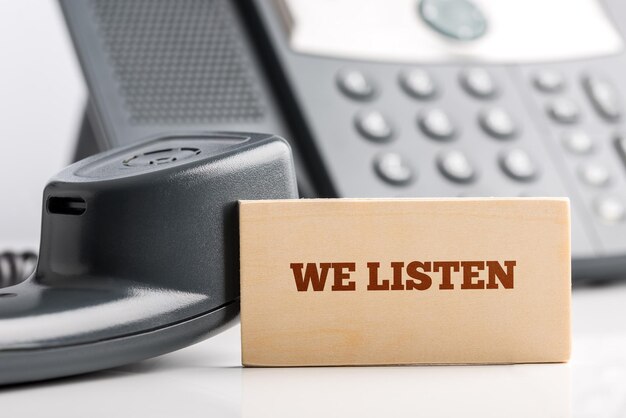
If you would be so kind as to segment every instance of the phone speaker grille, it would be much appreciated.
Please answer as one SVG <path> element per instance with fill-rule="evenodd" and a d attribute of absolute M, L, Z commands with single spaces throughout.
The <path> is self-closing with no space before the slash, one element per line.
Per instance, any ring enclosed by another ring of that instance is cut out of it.
<path fill-rule="evenodd" d="M 95 19 L 127 109 L 132 124 L 165 124 L 256 122 L 263 118 L 266 110 L 256 77 L 253 72 L 245 42 L 241 37 L 245 35 L 229 0 L 93 0 Z"/>

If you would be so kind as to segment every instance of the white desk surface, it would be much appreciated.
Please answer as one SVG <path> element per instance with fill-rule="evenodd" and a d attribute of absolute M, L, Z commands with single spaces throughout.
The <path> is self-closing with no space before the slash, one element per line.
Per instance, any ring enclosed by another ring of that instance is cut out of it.
<path fill-rule="evenodd" d="M 0 389 L 0 416 L 93 417 L 149 416 L 153 417 L 289 416 L 294 417 L 384 417 L 388 416 L 469 417 L 626 417 L 626 285 L 576 289 L 573 295 L 573 357 L 570 364 L 494 366 L 450 366 L 335 368 L 245 369 L 240 366 L 239 326 L 235 327 L 213 338 L 183 350 L 133 365 L 78 377 Z M 47 178 L 69 162 L 86 96 L 79 69 L 57 8 L 52 1 L 24 0 L 17 2 L 0 2 L 0 128 L 0 152 L 12 156 L 0 165 L 0 196 L 13 196 L 18 205 L 0 205 L 0 249 L 37 246 L 41 192 Z"/>
<path fill-rule="evenodd" d="M 336 367 L 328 368 L 241 368 L 239 325 L 215 337 L 180 351 L 136 364 L 78 377 L 6 388 L 0 391 L 0 408 L 3 416 L 39 416 L 43 413 L 48 417 L 119 417 L 123 416 L 180 417 L 349 417 L 423 416 L 432 417 L 575 417 L 626 417 L 626 284 L 608 287 L 576 289 L 573 294 L 573 357 L 569 364 L 481 366 Z"/>

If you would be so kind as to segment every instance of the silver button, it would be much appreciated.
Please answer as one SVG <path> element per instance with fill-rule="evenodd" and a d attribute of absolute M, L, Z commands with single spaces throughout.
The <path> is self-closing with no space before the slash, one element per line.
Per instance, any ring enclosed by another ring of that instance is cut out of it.
<path fill-rule="evenodd" d="M 505 173 L 514 179 L 523 181 L 531 179 L 537 175 L 537 169 L 534 163 L 526 152 L 520 149 L 512 149 L 501 156 L 500 163 L 501 167 Z"/>
<path fill-rule="evenodd" d="M 475 171 L 472 165 L 466 156 L 462 152 L 455 150 L 444 153 L 438 158 L 438 166 L 443 175 L 453 181 L 460 182 L 468 182 L 474 179 L 475 175 Z"/>
<path fill-rule="evenodd" d="M 610 173 L 606 167 L 595 163 L 589 163 L 582 166 L 579 171 L 579 176 L 583 182 L 590 186 L 599 187 L 604 186 L 609 183 L 610 177 Z"/>
<path fill-rule="evenodd" d="M 407 93 L 413 97 L 420 99 L 425 99 L 432 98 L 436 93 L 436 86 L 433 80 L 425 70 L 419 69 L 413 69 L 411 70 L 405 71 L 400 74 L 400 84 L 406 93 Z"/>
<path fill-rule="evenodd" d="M 376 110 L 371 110 L 359 113 L 356 118 L 355 123 L 357 130 L 365 137 L 374 141 L 383 142 L 390 140 L 392 136 L 393 130 L 386 117 L 380 112 Z"/>
<path fill-rule="evenodd" d="M 587 154 L 591 152 L 593 148 L 593 142 L 587 133 L 583 131 L 569 131 L 565 133 L 562 138 L 563 146 L 569 151 L 574 154 Z"/>
<path fill-rule="evenodd" d="M 580 117 L 580 110 L 577 104 L 573 101 L 569 99 L 564 98 L 560 98 L 553 101 L 548 107 L 548 112 L 550 115 L 556 122 L 568 124 L 577 122 Z"/>
<path fill-rule="evenodd" d="M 618 199 L 614 197 L 604 197 L 596 200 L 595 205 L 595 209 L 600 218 L 606 222 L 613 223 L 621 221 L 625 218 L 626 210 L 622 202 Z"/>
<path fill-rule="evenodd" d="M 430 28 L 445 36 L 458 40 L 465 41 L 473 40 L 482 36 L 487 31 L 487 22 L 486 18 L 478 7 L 472 1 L 466 0 L 423 0 L 419 2 L 419 12 L 421 17 Z"/>
<path fill-rule="evenodd" d="M 430 137 L 435 139 L 444 140 L 451 139 L 455 133 L 455 127 L 448 115 L 440 109 L 433 109 L 424 113 L 419 120 L 419 125 L 424 133 Z"/>
<path fill-rule="evenodd" d="M 622 113 L 620 100 L 616 91 L 612 85 L 606 80 L 596 77 L 589 77 L 591 76 L 583 78 L 583 86 L 592 104 L 599 115 L 610 121 L 615 121 L 619 119 Z"/>
<path fill-rule="evenodd" d="M 545 93 L 552 93 L 560 91 L 564 88 L 565 82 L 563 76 L 560 72 L 553 70 L 541 70 L 534 75 L 534 84 L 537 89 Z"/>
<path fill-rule="evenodd" d="M 481 68 L 471 68 L 464 71 L 461 75 L 461 83 L 467 92 L 478 98 L 488 98 L 494 96 L 497 91 L 497 87 L 489 72 Z"/>
<path fill-rule="evenodd" d="M 516 131 L 515 123 L 509 113 L 500 108 L 493 108 L 482 113 L 479 117 L 479 122 L 482 128 L 491 136 L 502 139 L 509 138 L 515 135 Z"/>
<path fill-rule="evenodd" d="M 406 159 L 399 154 L 394 152 L 388 152 L 378 156 L 375 160 L 374 165 L 375 170 L 380 177 L 387 182 L 396 185 L 404 185 L 410 183 L 414 177 L 414 172 Z"/>
<path fill-rule="evenodd" d="M 370 99 L 374 96 L 375 88 L 373 84 L 362 72 L 355 70 L 345 70 L 340 72 L 337 78 L 337 82 L 339 87 L 342 92 L 353 99 L 362 100 Z"/>

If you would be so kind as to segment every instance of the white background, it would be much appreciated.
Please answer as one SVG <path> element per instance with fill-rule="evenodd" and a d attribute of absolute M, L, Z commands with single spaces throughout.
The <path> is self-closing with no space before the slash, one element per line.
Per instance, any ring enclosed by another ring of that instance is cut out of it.
<path fill-rule="evenodd" d="M 244 369 L 240 367 L 239 328 L 234 328 L 214 338 L 186 349 L 137 364 L 84 376 L 0 389 L 0 416 L 93 417 L 130 416 L 171 417 L 175 416 L 206 417 L 228 416 L 303 417 L 325 416 L 348 417 L 424 416 L 433 417 L 626 417 L 626 284 L 575 290 L 573 296 L 573 358 L 569 364 L 500 366 L 398 367 L 278 369 Z M 48 178 L 70 161 L 78 131 L 86 94 L 78 65 L 57 4 L 51 1 L 33 0 L 0 0 L 0 246 L 0 250 L 34 248 L 38 244 L 42 189 Z"/>
<path fill-rule="evenodd" d="M 0 0 L 0 252 L 7 249 L 19 250 L 38 247 L 42 191 L 48 179 L 71 161 L 86 98 L 86 91 L 78 63 L 62 19 L 62 14 L 56 2 L 49 0 Z"/>

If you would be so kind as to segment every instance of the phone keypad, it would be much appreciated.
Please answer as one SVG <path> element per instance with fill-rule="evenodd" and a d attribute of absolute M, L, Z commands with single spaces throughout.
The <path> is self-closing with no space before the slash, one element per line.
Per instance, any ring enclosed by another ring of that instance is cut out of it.
<path fill-rule="evenodd" d="M 609 80 L 597 74 L 590 74 L 584 69 L 585 73 L 570 74 L 571 78 L 581 84 L 568 82 L 560 72 L 562 80 L 558 83 L 561 87 L 552 89 L 541 86 L 537 75 L 544 71 L 536 72 L 530 78 L 539 93 L 539 103 L 546 105 L 549 125 L 563 152 L 564 163 L 570 167 L 574 182 L 572 183 L 590 212 L 601 224 L 613 226 L 626 220 L 626 207 L 622 195 L 617 194 L 619 190 L 623 190 L 623 177 L 616 173 L 616 166 L 609 156 L 616 150 L 625 164 L 620 168 L 626 168 L 626 149 L 622 150 L 620 145 L 626 147 L 626 143 L 622 144 L 619 135 L 613 142 L 609 138 L 614 137 L 613 126 L 622 118 L 622 109 L 618 92 Z M 605 247 L 609 248 L 613 245 L 618 245 L 614 234 L 602 235 L 605 226 L 601 226 L 599 236 Z M 589 156 L 594 156 L 594 160 L 590 160 Z M 555 73 L 558 71 L 546 70 Z"/>
<path fill-rule="evenodd" d="M 478 104 L 488 101 L 494 105 L 475 110 L 477 126 L 487 137 L 503 140 L 502 147 L 494 156 L 495 169 L 515 183 L 540 185 L 541 159 L 534 158 L 529 150 L 518 147 L 504 148 L 505 142 L 523 136 L 521 120 L 514 117 L 509 108 L 499 104 L 501 95 L 510 104 L 502 88 L 502 81 L 483 68 L 473 67 L 458 71 L 459 90 Z M 572 158 L 580 158 L 593 154 L 598 144 L 590 134 L 577 126 L 582 120 L 584 103 L 579 104 L 581 94 L 575 95 L 562 72 L 549 69 L 532 72 L 530 80 L 534 90 L 544 97 L 545 114 L 555 127 L 568 128 L 558 132 L 561 150 Z M 468 153 L 459 148 L 451 148 L 445 143 L 466 144 L 461 137 L 461 124 L 449 113 L 447 107 L 435 107 L 416 108 L 417 128 L 426 137 L 440 143 L 441 150 L 435 152 L 435 168 L 444 179 L 463 188 L 473 183 L 479 185 L 479 171 Z M 373 170 L 382 181 L 394 187 L 405 187 L 414 183 L 417 177 L 416 160 L 399 149 L 376 154 L 373 160 Z M 425 102 L 445 102 L 439 83 L 432 73 L 422 68 L 411 68 L 397 72 L 395 82 L 396 88 L 407 98 Z M 621 117 L 621 108 L 616 92 L 605 79 L 586 76 L 581 79 L 582 98 L 586 98 L 602 119 L 613 122 Z M 381 85 L 357 69 L 339 71 L 337 78 L 339 89 L 349 100 L 377 103 L 385 108 L 385 95 L 380 92 Z M 378 143 L 386 143 L 399 138 L 398 126 L 394 126 L 388 115 L 375 108 L 356 110 L 354 125 L 360 137 Z M 582 187 L 593 190 L 610 192 L 613 178 L 610 167 L 591 161 L 580 160 L 572 168 L 574 175 Z M 605 223 L 617 223 L 626 219 L 626 206 L 616 195 L 605 194 L 593 196 L 591 210 Z M 618 138 L 615 143 L 622 160 L 626 166 L 626 139 Z M 475 128 L 468 126 L 464 136 L 469 135 L 474 138 Z M 524 194 L 524 190 L 517 190 L 516 194 Z M 468 118 L 460 118 L 466 123 Z"/>

